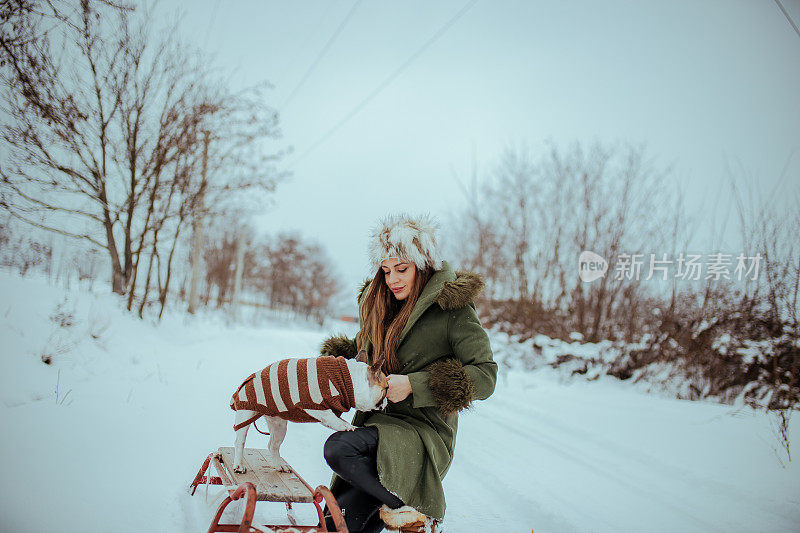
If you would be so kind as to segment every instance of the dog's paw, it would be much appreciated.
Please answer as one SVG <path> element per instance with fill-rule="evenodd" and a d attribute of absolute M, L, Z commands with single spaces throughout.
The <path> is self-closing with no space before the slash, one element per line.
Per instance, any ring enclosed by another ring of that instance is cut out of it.
<path fill-rule="evenodd" d="M 285 472 L 290 472 L 292 471 L 288 464 L 279 454 L 275 454 L 268 451 L 267 450 L 266 454 L 267 461 L 270 467 L 275 469 L 276 471 L 284 473 Z"/>
<path fill-rule="evenodd" d="M 237 473 L 242 474 L 246 473 L 247 470 L 246 467 L 245 467 L 241 465 L 237 465 L 239 466 L 234 466 L 234 472 Z"/>

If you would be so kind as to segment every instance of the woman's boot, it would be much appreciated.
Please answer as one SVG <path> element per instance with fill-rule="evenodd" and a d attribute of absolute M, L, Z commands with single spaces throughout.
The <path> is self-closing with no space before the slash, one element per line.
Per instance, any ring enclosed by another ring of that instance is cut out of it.
<path fill-rule="evenodd" d="M 401 507 L 396 509 L 391 509 L 387 505 L 383 505 L 380 509 L 380 517 L 386 525 L 386 529 L 391 532 L 408 533 L 440 533 L 439 521 L 428 516 L 407 505 Z"/>

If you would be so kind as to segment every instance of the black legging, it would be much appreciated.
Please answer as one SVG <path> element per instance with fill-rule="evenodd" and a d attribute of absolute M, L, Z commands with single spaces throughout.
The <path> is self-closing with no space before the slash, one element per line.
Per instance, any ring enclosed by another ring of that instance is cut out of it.
<path fill-rule="evenodd" d="M 374 427 L 360 427 L 353 431 L 342 431 L 333 433 L 327 440 L 324 446 L 324 456 L 327 463 L 346 483 L 334 495 L 340 507 L 343 511 L 346 524 L 350 533 L 376 533 L 383 530 L 385 526 L 379 515 L 378 510 L 383 503 L 394 510 L 404 505 L 402 500 L 387 490 L 379 481 L 376 463 L 378 436 L 378 430 Z M 324 511 L 328 529 L 333 529 L 334 525 L 326 507 Z"/>

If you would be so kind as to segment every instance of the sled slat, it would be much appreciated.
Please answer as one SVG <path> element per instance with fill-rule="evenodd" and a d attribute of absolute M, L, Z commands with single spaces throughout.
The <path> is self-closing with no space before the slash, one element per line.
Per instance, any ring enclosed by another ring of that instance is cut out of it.
<path fill-rule="evenodd" d="M 260 456 L 260 458 L 267 470 L 265 470 L 276 475 L 277 475 L 284 484 L 289 492 L 293 494 L 308 494 L 308 490 L 298 477 L 293 472 L 278 472 L 277 468 L 279 467 L 277 461 L 268 453 L 263 450 L 255 450 Z M 290 466 L 284 460 L 283 462 L 283 466 Z M 311 501 L 309 496 L 309 501 Z"/>
<path fill-rule="evenodd" d="M 248 468 L 252 468 L 261 480 L 261 486 L 266 487 L 265 496 L 272 498 L 270 501 L 294 501 L 294 493 L 287 485 L 284 481 L 284 476 L 290 476 L 293 474 L 279 472 L 266 461 L 264 456 L 259 449 L 245 449 L 245 458 L 248 464 Z"/>
<path fill-rule="evenodd" d="M 308 503 L 312 502 L 313 496 L 293 472 L 279 472 L 269 459 L 269 454 L 264 450 L 245 448 L 243 461 L 248 471 L 243 474 L 235 473 L 233 469 L 234 447 L 220 447 L 219 451 L 224 465 L 236 485 L 249 482 L 256 486 L 257 500 L 262 501 L 289 502 L 301 502 Z"/>

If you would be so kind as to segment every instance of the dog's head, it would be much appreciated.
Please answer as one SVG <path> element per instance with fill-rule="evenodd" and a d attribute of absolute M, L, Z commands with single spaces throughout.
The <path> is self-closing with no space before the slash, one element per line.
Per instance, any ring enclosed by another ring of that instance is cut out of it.
<path fill-rule="evenodd" d="M 369 364 L 367 355 L 365 351 L 361 350 L 355 360 L 350 360 L 349 363 L 353 384 L 356 408 L 362 411 L 366 411 L 385 408 L 387 403 L 386 396 L 388 389 L 388 383 L 386 375 L 378 368 Z"/>

